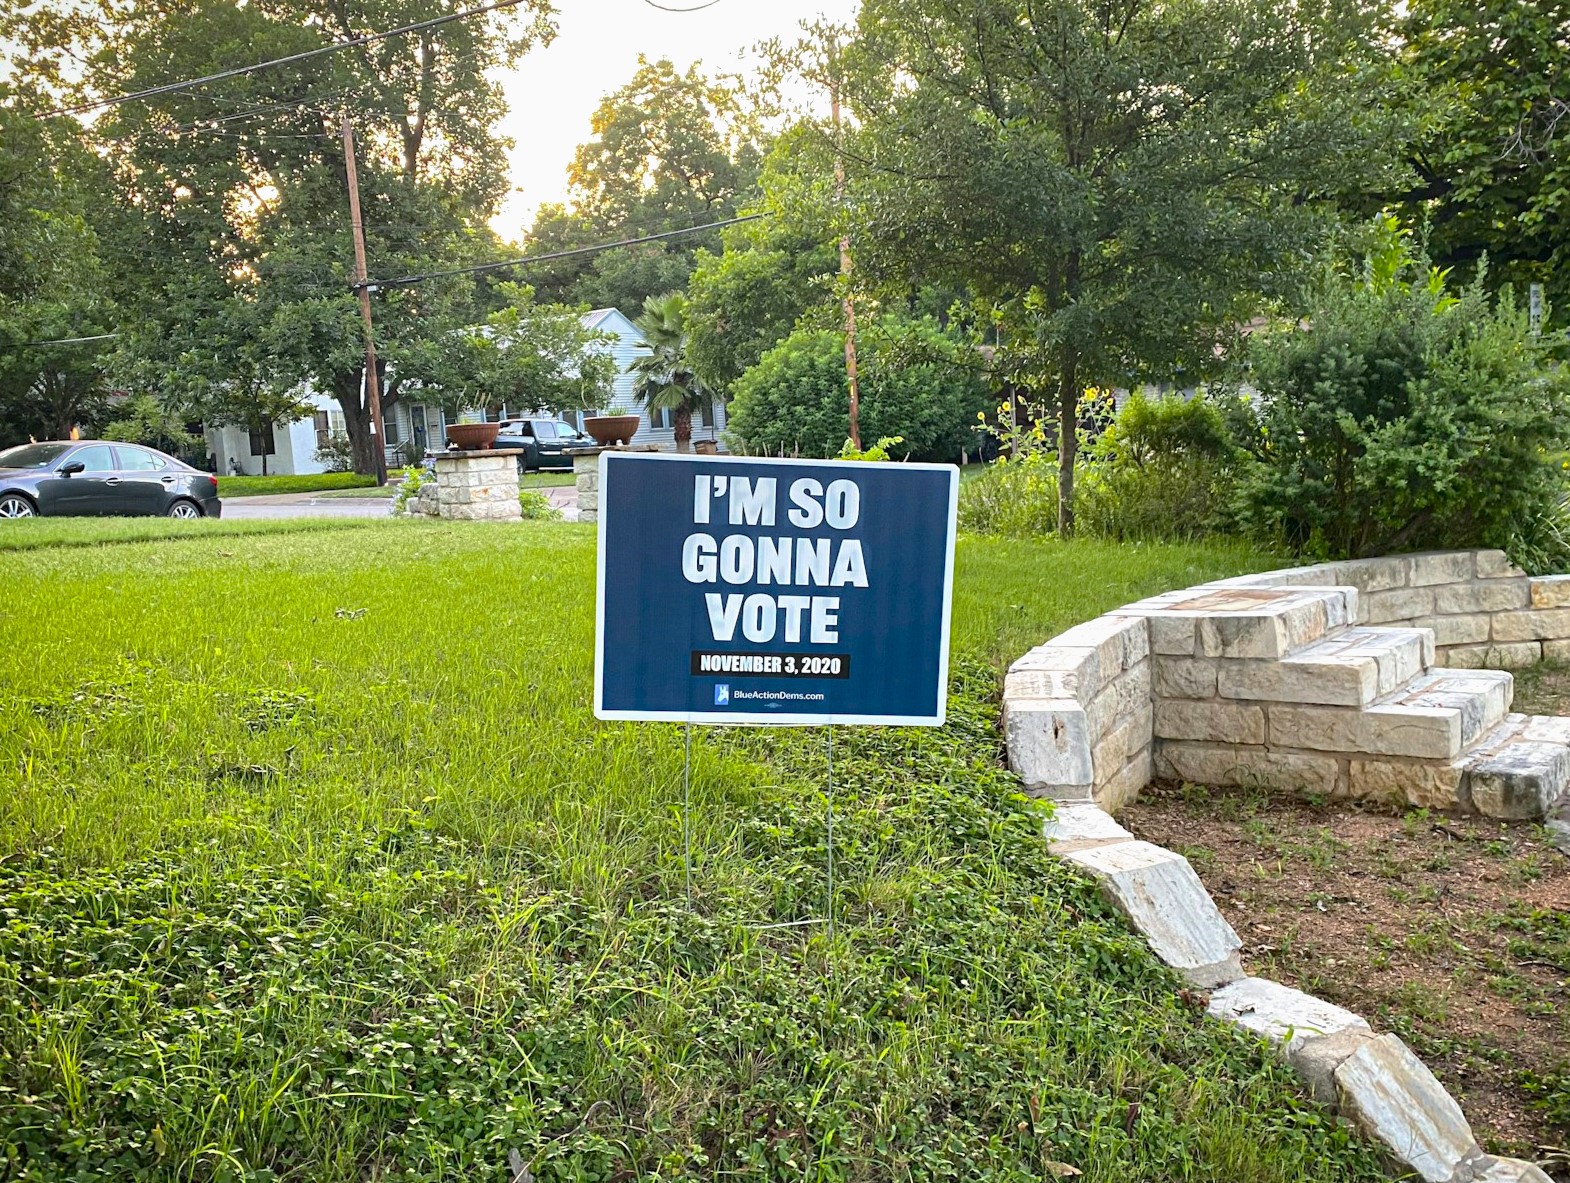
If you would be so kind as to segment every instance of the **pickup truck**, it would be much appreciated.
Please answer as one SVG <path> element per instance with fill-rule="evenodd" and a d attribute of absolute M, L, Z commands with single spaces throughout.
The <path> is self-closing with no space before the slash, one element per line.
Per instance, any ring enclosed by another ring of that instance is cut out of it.
<path fill-rule="evenodd" d="M 568 423 L 551 418 L 529 418 L 503 421 L 493 447 L 497 449 L 519 449 L 524 453 L 517 458 L 520 472 L 548 469 L 571 469 L 573 460 L 564 453 L 567 448 L 593 446 L 594 440 Z"/>

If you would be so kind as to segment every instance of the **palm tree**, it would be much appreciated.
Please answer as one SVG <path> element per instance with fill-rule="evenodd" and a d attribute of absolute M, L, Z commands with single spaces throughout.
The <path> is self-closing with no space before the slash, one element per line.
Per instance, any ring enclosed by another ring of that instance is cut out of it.
<path fill-rule="evenodd" d="M 669 409 L 673 412 L 674 440 L 678 451 L 691 451 L 693 413 L 706 413 L 712 410 L 713 394 L 694 374 L 686 358 L 687 336 L 685 329 L 687 300 L 683 292 L 674 291 L 661 296 L 651 296 L 646 299 L 643 314 L 635 322 L 650 347 L 651 353 L 635 362 L 631 370 L 635 378 L 634 397 L 651 410 Z"/>

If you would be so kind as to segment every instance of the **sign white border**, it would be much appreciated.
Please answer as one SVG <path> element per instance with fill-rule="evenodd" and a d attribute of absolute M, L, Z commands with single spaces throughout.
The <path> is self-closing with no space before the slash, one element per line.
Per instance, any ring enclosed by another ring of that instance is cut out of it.
<path fill-rule="evenodd" d="M 935 715 L 907 716 L 767 713 L 739 711 L 733 712 L 634 711 L 606 710 L 603 704 L 604 619 L 606 564 L 606 536 L 605 493 L 610 462 L 629 462 L 780 465 L 844 470 L 868 462 L 810 459 L 785 459 L 656 452 L 619 452 L 608 450 L 600 453 L 598 469 L 598 501 L 594 687 L 594 715 L 606 721 L 654 721 L 747 726 L 822 726 L 836 724 L 898 726 L 943 726 L 946 716 L 959 482 L 958 467 L 942 464 L 889 462 L 889 467 L 906 470 L 946 472 L 949 480 L 941 636 L 937 680 L 937 709 Z"/>

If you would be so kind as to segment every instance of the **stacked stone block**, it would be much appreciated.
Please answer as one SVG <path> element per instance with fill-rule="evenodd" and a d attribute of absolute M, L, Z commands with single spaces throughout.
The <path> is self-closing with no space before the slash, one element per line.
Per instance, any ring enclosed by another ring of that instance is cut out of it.
<path fill-rule="evenodd" d="M 614 448 L 594 447 L 567 449 L 567 455 L 573 459 L 578 515 L 579 522 L 597 522 L 599 518 L 599 457 L 604 451 L 633 452 L 657 452 L 661 450 L 657 445 L 621 445 Z"/>
<path fill-rule="evenodd" d="M 1064 801 L 1092 801 L 1115 810 L 1155 776 L 1215 785 L 1252 785 L 1324 795 L 1377 799 L 1505 817 L 1552 817 L 1570 785 L 1570 735 L 1551 721 L 1510 714 L 1514 680 L 1506 671 L 1435 667 L 1440 655 L 1434 628 L 1356 623 L 1386 613 L 1510 604 L 1553 603 L 1566 593 L 1570 579 L 1527 579 L 1489 551 L 1336 564 L 1227 581 L 1152 597 L 1071 630 L 1020 658 L 1005 681 L 1004 716 L 1011 761 L 1030 791 Z M 1499 607 L 1487 621 L 1491 635 L 1527 619 L 1541 623 L 1570 608 Z M 1355 575 L 1363 586 L 1313 586 L 1304 579 Z"/>
<path fill-rule="evenodd" d="M 499 449 L 495 450 L 451 451 L 436 456 L 438 517 L 455 520 L 521 521 L 517 462 L 518 450 Z"/>
<path fill-rule="evenodd" d="M 1395 556 L 1323 564 L 1225 580 L 1215 586 L 1254 588 L 1343 585 L 1357 588 L 1361 597 L 1358 624 L 1399 625 L 1430 629 L 1435 635 L 1438 664 L 1456 668 L 1524 668 L 1545 659 L 1570 661 L 1570 576 L 1529 577 L 1511 565 L 1502 551 L 1483 550 Z"/>
<path fill-rule="evenodd" d="M 1383 1146 L 1399 1173 L 1434 1183 L 1550 1183 L 1549 1177 L 1531 1162 L 1489 1156 L 1479 1145 L 1460 1106 L 1426 1066 L 1397 1036 L 1376 1034 L 1361 1016 L 1323 1000 L 1267 979 L 1245 976 L 1237 937 L 1183 856 L 1136 838 L 1093 803 L 1058 805 L 1044 828 L 1051 851 L 1092 878 L 1106 898 L 1148 942 L 1152 952 L 1195 988 L 1210 991 L 1205 1006 L 1211 1019 L 1232 1024 L 1260 1041 L 1297 1070 L 1316 1099 Z"/>
<path fill-rule="evenodd" d="M 1014 662 L 1005 680 L 1004 721 L 1012 760 L 1030 792 L 1064 801 L 1094 801 L 1112 810 L 1134 798 L 1153 773 L 1150 632 L 1143 619 L 1104 617 L 1073 628 Z"/>

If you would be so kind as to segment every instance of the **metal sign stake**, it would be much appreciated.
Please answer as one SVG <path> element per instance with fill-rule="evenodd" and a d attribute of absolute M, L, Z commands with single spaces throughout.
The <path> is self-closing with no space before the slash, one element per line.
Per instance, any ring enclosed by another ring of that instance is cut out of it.
<path fill-rule="evenodd" d="M 682 819 L 684 878 L 686 905 L 689 913 L 693 911 L 692 890 L 691 832 L 690 821 L 691 806 L 690 801 L 692 735 L 692 725 L 690 719 L 685 725 L 685 757 L 684 762 Z"/>
<path fill-rule="evenodd" d="M 827 729 L 827 834 L 827 920 L 828 932 L 831 942 L 835 936 L 834 842 L 834 725 L 830 723 Z"/>

